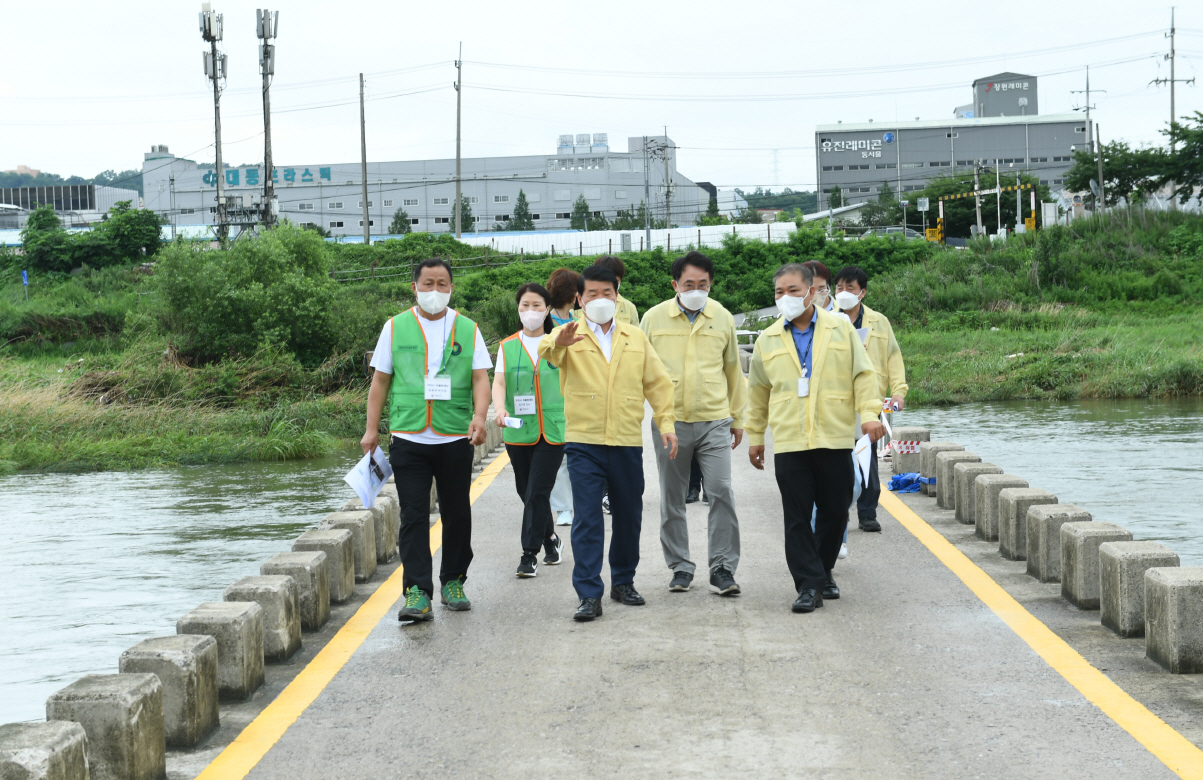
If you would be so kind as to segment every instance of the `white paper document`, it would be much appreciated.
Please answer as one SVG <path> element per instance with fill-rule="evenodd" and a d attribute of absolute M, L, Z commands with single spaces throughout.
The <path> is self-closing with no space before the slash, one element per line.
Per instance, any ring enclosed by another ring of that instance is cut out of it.
<path fill-rule="evenodd" d="M 856 329 L 856 330 L 863 344 L 866 342 L 869 331 L 868 327 Z"/>
<path fill-rule="evenodd" d="M 361 500 L 365 508 L 369 509 L 373 507 L 375 498 L 393 472 L 383 450 L 379 446 L 371 453 L 364 456 L 344 478 Z"/>
<path fill-rule="evenodd" d="M 864 434 L 856 443 L 854 447 L 853 454 L 860 471 L 863 482 L 863 487 L 868 487 L 869 472 L 872 454 L 872 443 L 868 435 Z"/>

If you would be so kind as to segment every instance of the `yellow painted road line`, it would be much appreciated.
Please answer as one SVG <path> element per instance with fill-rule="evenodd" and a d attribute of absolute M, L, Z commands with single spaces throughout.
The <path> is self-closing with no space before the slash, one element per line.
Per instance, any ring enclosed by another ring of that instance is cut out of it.
<path fill-rule="evenodd" d="M 356 612 L 315 657 L 271 703 L 198 775 L 197 780 L 241 780 L 250 772 L 339 672 L 403 593 L 403 569 L 399 566 L 394 572 Z M 471 486 L 470 501 L 475 503 L 509 461 L 508 456 L 503 450 L 478 476 Z M 441 544 L 442 525 L 439 519 L 430 530 L 432 555 Z"/>
<path fill-rule="evenodd" d="M 880 503 L 946 566 L 963 581 L 978 598 L 997 615 L 1044 660 L 1090 701 L 1138 741 L 1181 778 L 1203 778 L 1203 752 L 1192 743 L 1128 694 L 1022 606 L 984 571 L 908 507 L 883 484 Z"/>

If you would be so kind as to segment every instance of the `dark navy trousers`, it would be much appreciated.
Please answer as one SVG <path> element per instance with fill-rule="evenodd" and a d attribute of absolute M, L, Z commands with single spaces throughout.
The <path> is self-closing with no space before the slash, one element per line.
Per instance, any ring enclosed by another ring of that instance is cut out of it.
<path fill-rule="evenodd" d="M 605 523 L 602 507 L 602 497 L 608 481 L 612 530 L 609 553 L 611 585 L 632 584 L 638 563 L 644 484 L 642 448 L 569 443 L 564 446 L 573 493 L 574 513 L 571 529 L 571 542 L 574 561 L 573 584 L 579 598 L 603 598 L 605 588 L 601 575 L 605 542 Z"/>

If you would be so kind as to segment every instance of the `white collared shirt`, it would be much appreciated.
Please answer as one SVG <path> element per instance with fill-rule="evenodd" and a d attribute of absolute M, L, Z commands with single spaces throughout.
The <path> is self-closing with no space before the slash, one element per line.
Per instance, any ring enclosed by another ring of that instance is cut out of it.
<path fill-rule="evenodd" d="M 596 336 L 600 347 L 607 362 L 610 362 L 612 350 L 612 337 L 616 327 L 616 321 L 611 319 L 609 331 L 603 332 L 601 326 L 584 316 L 585 321 Z"/>

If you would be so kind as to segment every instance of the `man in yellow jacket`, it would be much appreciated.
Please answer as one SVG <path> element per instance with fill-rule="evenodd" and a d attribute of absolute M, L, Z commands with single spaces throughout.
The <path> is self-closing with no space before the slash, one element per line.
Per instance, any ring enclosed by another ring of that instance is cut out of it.
<path fill-rule="evenodd" d="M 690 560 L 686 505 L 692 459 L 696 457 L 701 470 L 709 503 L 708 528 L 708 571 L 711 590 L 729 597 L 741 592 L 734 578 L 740 555 L 740 539 L 731 483 L 731 451 L 742 441 L 746 393 L 733 317 L 718 301 L 708 298 L 714 276 L 714 263 L 701 252 L 693 251 L 675 260 L 671 270 L 676 296 L 647 310 L 640 326 L 665 365 L 674 387 L 675 429 L 679 442 L 679 458 L 670 461 L 666 448 L 656 447 L 661 494 L 661 543 L 667 565 L 673 573 L 668 590 L 680 593 L 689 590 L 697 566 Z M 658 432 L 653 426 L 653 442 Z"/>
<path fill-rule="evenodd" d="M 863 416 L 862 432 L 876 442 L 885 431 L 876 417 L 881 408 L 873 367 L 851 323 L 844 317 L 827 312 L 814 305 L 815 290 L 812 270 L 797 263 L 780 267 L 773 278 L 780 319 L 763 331 L 756 343 L 750 365 L 746 428 L 749 439 L 749 458 L 755 468 L 764 469 L 766 427 L 772 427 L 775 474 L 783 504 L 786 560 L 798 595 L 792 606 L 793 612 L 810 612 L 823 605 L 824 599 L 839 599 L 839 591 L 831 574 L 839 552 L 853 495 L 853 428 L 857 412 Z M 812 532 L 810 520 L 817 508 L 816 525 Z"/>
<path fill-rule="evenodd" d="M 642 459 L 642 427 L 644 398 L 649 402 L 664 445 L 674 459 L 677 450 L 672 384 L 659 357 L 640 328 L 617 321 L 615 315 L 618 280 L 605 266 L 595 265 L 585 269 L 578 281 L 578 300 L 585 318 L 556 328 L 540 342 L 539 356 L 559 368 L 566 424 L 565 447 L 575 510 L 571 539 L 574 558 L 573 585 L 581 602 L 573 618 L 585 622 L 601 616 L 604 585 L 601 576 L 605 530 L 601 504 L 604 487 L 609 482 L 612 530 L 609 558 L 611 573 L 611 599 L 633 607 L 646 602 L 632 584 L 638 562 L 644 482 Z"/>
<path fill-rule="evenodd" d="M 863 304 L 868 282 L 867 274 L 859 266 L 849 266 L 840 270 L 835 279 L 836 303 L 858 331 L 864 333 L 863 343 L 875 370 L 879 397 L 887 400 L 893 410 L 901 410 L 905 404 L 905 396 L 908 389 L 902 355 L 888 318 Z M 868 532 L 881 532 L 881 527 L 876 515 L 881 490 L 878 474 L 878 463 L 875 450 L 870 460 L 869 484 L 862 492 L 857 502 L 858 523 L 861 530 Z"/>
<path fill-rule="evenodd" d="M 615 307 L 615 318 L 617 322 L 629 324 L 636 326 L 640 326 L 640 319 L 637 308 L 631 301 L 618 294 L 616 289 Z M 608 255 L 599 256 L 593 264 L 609 269 L 616 276 L 619 289 L 625 274 L 625 265 L 620 258 Z M 573 315 L 578 319 L 583 318 L 583 310 L 577 309 Z"/>

